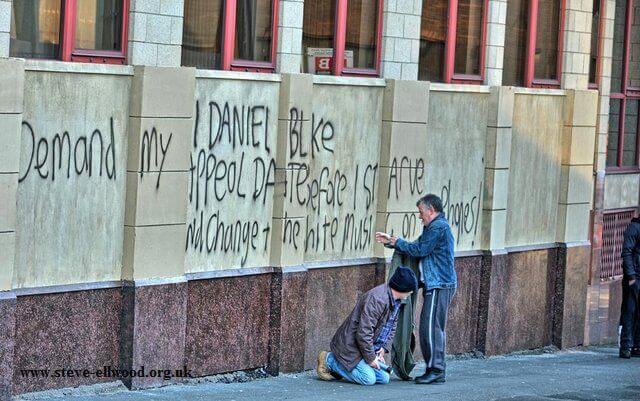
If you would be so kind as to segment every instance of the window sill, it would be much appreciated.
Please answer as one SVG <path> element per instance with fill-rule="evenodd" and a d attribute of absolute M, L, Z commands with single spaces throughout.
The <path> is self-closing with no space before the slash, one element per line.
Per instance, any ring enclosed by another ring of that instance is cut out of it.
<path fill-rule="evenodd" d="M 233 80 L 256 81 L 276 82 L 280 82 L 281 78 L 279 74 L 274 74 L 253 72 L 235 71 L 219 70 L 201 69 L 196 69 L 195 78 L 203 78 L 222 79 Z"/>
<path fill-rule="evenodd" d="M 447 92 L 470 93 L 490 93 L 490 87 L 486 85 L 472 84 L 448 84 L 444 83 L 430 82 L 430 91 L 439 92 Z"/>
<path fill-rule="evenodd" d="M 532 95 L 538 95 L 561 96 L 565 96 L 566 94 L 565 90 L 561 89 L 539 88 L 514 87 L 513 87 L 515 94 Z"/>
<path fill-rule="evenodd" d="M 327 75 L 313 75 L 313 83 L 320 85 L 330 85 L 353 86 L 380 87 L 385 87 L 386 83 L 384 79 L 380 78 L 354 77 L 339 76 Z"/>
<path fill-rule="evenodd" d="M 112 64 L 102 64 L 75 62 L 67 62 L 55 60 L 47 60 L 25 59 L 25 70 L 29 71 L 48 72 L 67 73 L 86 74 L 109 75 L 116 75 L 133 76 L 133 66 Z"/>
<path fill-rule="evenodd" d="M 636 167 L 609 167 L 605 168 L 605 175 L 614 175 L 635 174 L 640 174 L 640 168 Z"/>

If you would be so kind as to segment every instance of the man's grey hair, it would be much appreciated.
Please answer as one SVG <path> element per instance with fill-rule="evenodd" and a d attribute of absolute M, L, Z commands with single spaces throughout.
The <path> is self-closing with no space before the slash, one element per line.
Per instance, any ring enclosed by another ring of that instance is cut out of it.
<path fill-rule="evenodd" d="M 436 212 L 441 213 L 443 212 L 443 207 L 442 200 L 437 195 L 433 194 L 427 194 L 419 199 L 415 206 L 422 204 L 427 208 L 432 207 Z"/>

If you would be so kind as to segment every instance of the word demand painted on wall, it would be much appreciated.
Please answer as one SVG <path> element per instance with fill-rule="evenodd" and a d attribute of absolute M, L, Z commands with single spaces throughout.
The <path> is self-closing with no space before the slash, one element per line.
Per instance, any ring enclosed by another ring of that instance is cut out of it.
<path fill-rule="evenodd" d="M 68 131 L 57 133 L 51 138 L 36 133 L 32 125 L 26 121 L 22 122 L 23 141 L 27 143 L 27 164 L 20 170 L 24 173 L 18 178 L 20 183 L 32 175 L 44 180 L 69 179 L 74 175 L 92 177 L 105 177 L 111 180 L 116 180 L 116 150 L 113 118 L 110 118 L 108 134 L 104 134 L 99 128 L 94 129 L 91 134 L 73 137 Z"/>

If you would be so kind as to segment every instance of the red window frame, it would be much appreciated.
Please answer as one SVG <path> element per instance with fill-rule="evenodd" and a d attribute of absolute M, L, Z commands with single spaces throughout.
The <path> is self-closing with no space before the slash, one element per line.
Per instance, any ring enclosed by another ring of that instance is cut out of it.
<path fill-rule="evenodd" d="M 459 4 L 458 0 L 449 0 L 447 20 L 447 31 L 445 41 L 445 56 L 443 72 L 444 72 L 443 83 L 468 84 L 483 84 L 485 75 L 487 24 L 489 0 L 484 0 L 483 5 L 481 27 L 481 33 L 479 65 L 480 75 L 460 74 L 455 72 L 455 55 L 457 35 L 458 12 Z"/>
<path fill-rule="evenodd" d="M 275 72 L 276 68 L 276 61 L 278 21 L 279 0 L 272 0 L 272 15 L 271 28 L 272 32 L 271 53 L 271 62 L 263 62 L 239 59 L 235 58 L 236 9 L 237 7 L 237 0 L 223 0 L 224 5 L 223 18 L 223 28 L 221 54 L 221 69 L 226 70 L 256 72 Z"/>
<path fill-rule="evenodd" d="M 377 0 L 376 42 L 375 69 L 351 68 L 346 67 L 344 62 L 345 58 L 346 37 L 347 29 L 348 0 L 336 0 L 336 11 L 334 40 L 333 75 L 352 76 L 368 76 L 375 77 L 380 76 L 381 70 L 382 40 L 383 14 L 383 6 L 384 0 Z"/>
<path fill-rule="evenodd" d="M 620 115 L 618 129 L 618 144 L 616 162 L 616 166 L 606 166 L 606 170 L 607 174 L 616 173 L 640 172 L 640 117 L 638 120 L 636 130 L 636 145 L 635 166 L 622 166 L 623 153 L 624 147 L 624 132 L 626 116 L 627 100 L 637 100 L 640 113 L 640 88 L 629 86 L 629 65 L 630 45 L 631 31 L 633 16 L 634 0 L 627 0 L 625 14 L 625 23 L 624 44 L 622 66 L 622 76 L 620 92 L 611 92 L 610 99 L 620 99 Z"/>
<path fill-rule="evenodd" d="M 600 14 L 598 22 L 598 35 L 596 51 L 596 61 L 595 82 L 588 82 L 588 89 L 598 89 L 600 85 L 601 68 L 602 48 L 604 28 L 605 16 L 606 14 L 607 0 L 599 0 L 600 8 Z"/>
<path fill-rule="evenodd" d="M 128 27 L 129 13 L 129 0 L 122 0 L 123 6 L 123 11 L 121 33 L 122 43 L 120 51 L 108 51 L 81 49 L 75 47 L 75 41 L 77 2 L 83 0 L 63 0 L 62 13 L 61 48 L 61 61 L 68 61 L 94 63 L 119 64 L 126 64 L 127 60 Z"/>
<path fill-rule="evenodd" d="M 524 87 L 554 88 L 560 88 L 560 79 L 562 75 L 562 60 L 564 31 L 566 0 L 561 0 L 559 11 L 560 13 L 557 54 L 556 73 L 557 79 L 539 79 L 535 78 L 535 52 L 537 37 L 537 28 L 539 4 L 539 0 L 530 0 L 528 12 L 527 37 L 524 74 Z"/>

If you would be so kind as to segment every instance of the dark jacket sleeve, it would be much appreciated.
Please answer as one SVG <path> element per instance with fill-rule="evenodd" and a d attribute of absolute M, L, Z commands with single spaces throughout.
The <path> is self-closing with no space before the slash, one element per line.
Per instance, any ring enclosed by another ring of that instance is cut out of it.
<path fill-rule="evenodd" d="M 370 293 L 363 302 L 363 306 L 358 327 L 356 331 L 356 341 L 363 357 L 366 362 L 369 363 L 373 362 L 376 358 L 374 346 L 374 331 L 379 317 L 381 313 L 381 306 Z"/>
<path fill-rule="evenodd" d="M 431 254 L 442 237 L 445 231 L 446 227 L 437 226 L 437 227 L 430 228 L 414 242 L 408 242 L 402 238 L 398 238 L 394 247 L 401 252 L 412 257 L 419 258 L 423 258 Z"/>
<path fill-rule="evenodd" d="M 634 257 L 634 249 L 640 238 L 640 230 L 637 224 L 630 224 L 625 231 L 623 239 L 622 257 L 623 263 L 624 275 L 630 279 L 636 279 L 636 269 Z"/>

